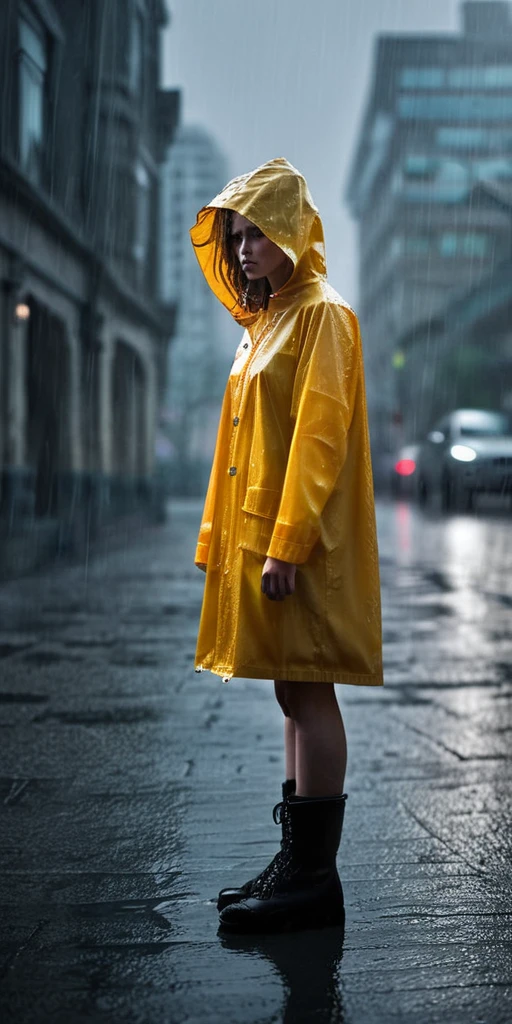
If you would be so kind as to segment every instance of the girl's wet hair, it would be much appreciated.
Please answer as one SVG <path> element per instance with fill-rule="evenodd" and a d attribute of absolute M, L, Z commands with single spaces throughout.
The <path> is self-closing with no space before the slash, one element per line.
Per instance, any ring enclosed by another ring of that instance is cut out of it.
<path fill-rule="evenodd" d="M 211 233 L 207 240 L 196 247 L 213 244 L 215 248 L 214 265 L 214 274 L 233 295 L 234 302 L 249 312 L 256 312 L 267 309 L 271 291 L 271 287 L 267 277 L 254 281 L 248 280 L 234 251 L 232 239 L 232 223 L 234 210 L 226 209 L 216 209 Z"/>

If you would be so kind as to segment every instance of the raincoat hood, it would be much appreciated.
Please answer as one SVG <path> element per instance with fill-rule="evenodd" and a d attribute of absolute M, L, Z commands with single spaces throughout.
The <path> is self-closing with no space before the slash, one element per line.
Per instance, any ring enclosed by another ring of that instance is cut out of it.
<path fill-rule="evenodd" d="M 198 213 L 197 221 L 190 234 L 200 266 L 212 290 L 239 323 L 247 325 L 259 315 L 242 308 L 236 294 L 226 286 L 216 269 L 216 245 L 213 232 L 216 209 L 230 209 L 245 217 L 253 223 L 293 261 L 294 271 L 280 292 L 280 297 L 292 297 L 298 287 L 326 275 L 324 235 L 322 223 L 304 177 L 285 158 L 276 158 L 248 173 L 231 180 L 218 195 Z"/>

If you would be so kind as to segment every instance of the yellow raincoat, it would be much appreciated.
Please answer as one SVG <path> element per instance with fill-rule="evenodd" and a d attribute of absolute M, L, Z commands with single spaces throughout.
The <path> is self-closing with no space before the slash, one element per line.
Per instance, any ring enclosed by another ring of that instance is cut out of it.
<path fill-rule="evenodd" d="M 230 182 L 209 205 L 201 210 L 190 234 L 201 266 L 211 288 L 245 330 L 237 351 L 224 397 L 213 464 L 194 561 L 207 572 L 197 645 L 196 670 L 208 669 L 228 680 L 231 676 L 376 685 L 382 684 L 379 570 L 361 344 L 357 316 L 326 281 L 323 228 L 303 177 L 282 157 Z M 207 244 L 216 208 L 231 208 L 254 223 L 293 260 L 295 271 L 264 312 L 247 313 L 214 272 L 214 243 Z M 270 601 L 261 591 L 262 567 L 267 556 L 297 564 L 296 591 L 283 601 Z"/>

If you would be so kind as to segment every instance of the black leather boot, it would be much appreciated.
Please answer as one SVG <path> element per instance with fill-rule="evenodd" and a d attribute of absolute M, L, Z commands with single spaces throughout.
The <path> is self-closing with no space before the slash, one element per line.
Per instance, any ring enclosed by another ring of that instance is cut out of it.
<path fill-rule="evenodd" d="M 289 797 L 288 804 L 290 827 L 290 839 L 279 861 L 263 880 L 254 883 L 250 895 L 222 910 L 220 914 L 220 926 L 227 931 L 249 933 L 259 932 L 273 933 L 282 931 L 340 925 L 344 924 L 344 908 L 343 891 L 336 864 L 336 857 L 341 837 L 345 803 L 347 798 L 346 794 L 335 797 L 313 798 Z"/>
<path fill-rule="evenodd" d="M 217 907 L 220 912 L 229 905 L 251 895 L 254 886 L 263 882 L 276 869 L 282 858 L 288 842 L 290 830 L 289 826 L 288 799 L 295 792 L 296 782 L 295 779 L 285 781 L 282 785 L 282 802 L 276 805 L 273 811 L 274 821 L 282 826 L 282 835 L 280 849 L 271 862 L 259 875 L 237 888 L 223 888 L 218 895 Z"/>

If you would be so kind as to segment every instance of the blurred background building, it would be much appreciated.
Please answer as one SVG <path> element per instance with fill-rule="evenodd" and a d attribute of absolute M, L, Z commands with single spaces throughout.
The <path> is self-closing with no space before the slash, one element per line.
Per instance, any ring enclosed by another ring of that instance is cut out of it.
<path fill-rule="evenodd" d="M 422 434 L 436 416 L 459 404 L 506 406 L 512 395 L 512 334 L 510 317 L 512 296 L 512 7 L 507 2 L 473 2 L 461 4 L 461 35 L 381 36 L 377 39 L 371 87 L 347 188 L 347 197 L 360 231 L 360 312 L 365 349 L 372 442 L 376 455 Z"/>
<path fill-rule="evenodd" d="M 207 486 L 215 440 L 220 404 L 233 354 L 224 343 L 227 318 L 201 272 L 190 239 L 189 230 L 195 222 L 198 211 L 222 189 L 227 179 L 226 161 L 216 141 L 201 127 L 183 125 L 177 132 L 162 168 L 160 292 L 162 301 L 176 307 L 176 322 L 172 345 L 169 350 L 167 384 L 161 415 L 159 438 L 169 492 L 177 494 L 203 494 Z"/>
<path fill-rule="evenodd" d="M 86 5 L 78 0 L 16 0 L 0 6 L 0 71 L 2 106 L 0 122 L 0 378 L 1 382 L 0 423 L 0 571 L 19 572 L 60 549 L 85 543 L 102 524 L 123 513 L 152 509 L 154 442 L 158 405 L 165 382 L 167 348 L 173 320 L 173 298 L 161 301 L 158 285 L 159 168 L 173 136 L 178 114 L 178 91 L 160 89 L 160 33 L 168 18 L 163 0 L 91 0 Z"/>

